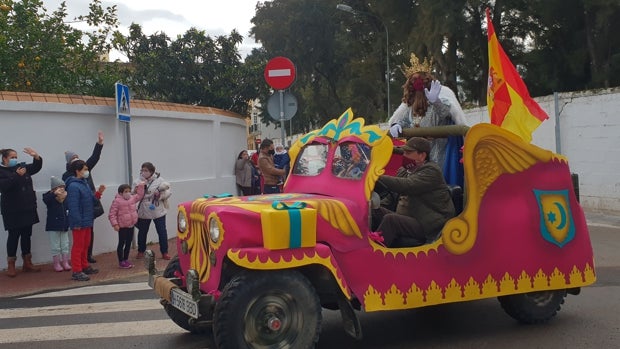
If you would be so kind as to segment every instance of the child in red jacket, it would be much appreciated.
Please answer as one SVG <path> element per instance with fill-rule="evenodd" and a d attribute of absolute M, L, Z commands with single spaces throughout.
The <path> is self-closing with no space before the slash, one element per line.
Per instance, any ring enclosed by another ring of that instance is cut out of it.
<path fill-rule="evenodd" d="M 110 208 L 108 218 L 115 231 L 119 232 L 119 238 L 117 248 L 117 253 L 119 264 L 119 268 L 124 269 L 132 268 L 134 265 L 128 261 L 129 254 L 134 234 L 134 226 L 137 222 L 138 218 L 136 203 L 140 202 L 144 194 L 144 182 L 136 186 L 136 194 L 131 194 L 131 186 L 127 184 L 123 184 L 118 187 L 118 192 L 113 201 Z"/>

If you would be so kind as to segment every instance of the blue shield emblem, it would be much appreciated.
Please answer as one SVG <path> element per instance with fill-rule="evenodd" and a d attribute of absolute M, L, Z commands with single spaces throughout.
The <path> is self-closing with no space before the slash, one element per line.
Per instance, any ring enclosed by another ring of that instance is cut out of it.
<path fill-rule="evenodd" d="M 572 212 L 569 205 L 568 190 L 550 191 L 534 190 L 538 203 L 540 214 L 540 232 L 544 239 L 560 247 L 562 247 L 573 239 L 575 234 L 575 229 L 573 221 Z"/>

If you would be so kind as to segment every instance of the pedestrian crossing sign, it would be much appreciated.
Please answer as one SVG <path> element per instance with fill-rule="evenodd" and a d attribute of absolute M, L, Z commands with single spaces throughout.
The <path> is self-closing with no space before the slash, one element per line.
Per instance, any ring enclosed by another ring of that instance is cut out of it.
<path fill-rule="evenodd" d="M 119 121 L 130 122 L 131 117 L 130 112 L 130 102 L 129 89 L 127 85 L 123 85 L 119 83 L 115 83 L 116 99 L 116 113 Z"/>

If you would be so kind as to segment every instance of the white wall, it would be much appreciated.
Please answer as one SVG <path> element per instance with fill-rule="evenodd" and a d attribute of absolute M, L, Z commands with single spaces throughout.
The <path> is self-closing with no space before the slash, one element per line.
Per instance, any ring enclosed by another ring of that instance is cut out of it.
<path fill-rule="evenodd" d="M 50 188 L 50 176 L 62 176 L 65 170 L 64 152 L 68 150 L 75 151 L 83 160 L 89 157 L 97 140 L 97 131 L 102 130 L 105 136 L 104 147 L 100 161 L 92 172 L 96 185 L 104 184 L 108 187 L 102 199 L 106 214 L 95 220 L 94 254 L 116 250 L 117 234 L 111 227 L 107 217 L 110 205 L 119 185 L 126 182 L 128 175 L 125 125 L 116 120 L 114 107 L 74 104 L 0 101 L 0 148 L 13 148 L 18 152 L 19 160 L 31 163 L 31 157 L 21 152 L 24 147 L 32 147 L 40 153 L 43 159 L 43 169 L 33 177 L 38 200 L 39 223 L 33 226 L 32 247 L 33 259 L 35 263 L 50 261 L 49 239 L 45 230 L 46 208 L 41 195 Z M 173 192 L 167 217 L 168 237 L 176 237 L 176 206 L 181 202 L 191 200 L 204 194 L 235 193 L 234 162 L 238 153 L 246 147 L 247 128 L 244 119 L 214 113 L 204 114 L 132 108 L 131 135 L 133 179 L 137 178 L 141 163 L 151 161 L 164 178 L 172 184 Z M 6 268 L 6 245 L 7 233 L 1 224 L 0 235 L 0 269 Z M 147 241 L 158 241 L 152 224 Z M 22 254 L 18 248 L 18 257 Z"/>
<path fill-rule="evenodd" d="M 543 148 L 558 152 L 568 157 L 571 171 L 579 175 L 581 204 L 586 209 L 608 211 L 620 211 L 620 142 L 620 88 L 605 90 L 557 93 L 557 109 L 554 95 L 535 99 L 550 116 L 533 134 L 533 143 Z M 488 113 L 486 107 L 465 110 L 469 126 L 482 122 L 488 122 Z M 559 120 L 560 127 L 556 130 L 556 119 Z M 556 145 L 556 136 L 559 140 L 559 150 Z"/>
<path fill-rule="evenodd" d="M 45 231 L 45 206 L 41 199 L 42 193 L 48 190 L 50 176 L 61 176 L 65 169 L 64 151 L 71 150 L 86 159 L 91 153 L 97 138 L 97 129 L 105 133 L 105 143 L 101 159 L 93 173 L 96 184 L 106 184 L 108 188 L 102 200 L 107 210 L 119 184 L 126 182 L 127 177 L 125 127 L 115 119 L 114 107 L 55 103 L 0 101 L 0 148 L 15 148 L 23 162 L 32 160 L 20 150 L 27 146 L 33 147 L 43 156 L 43 170 L 33 177 L 39 203 L 39 215 L 41 222 L 33 227 L 33 260 L 38 263 L 51 260 L 48 237 Z M 135 108 L 131 111 L 132 175 L 137 178 L 140 164 L 146 161 L 153 162 L 164 178 L 172 183 L 174 193 L 171 199 L 171 208 L 167 217 L 168 234 L 170 238 L 176 235 L 176 205 L 180 202 L 191 200 L 204 194 L 236 193 L 233 171 L 234 160 L 239 152 L 246 147 L 247 130 L 244 119 L 210 113 L 200 114 Z M 556 152 L 556 135 L 560 141 L 561 153 L 568 157 L 572 172 L 579 174 L 581 202 L 586 209 L 620 211 L 620 117 L 620 89 L 564 93 L 558 94 L 559 131 L 556 132 L 556 113 L 554 95 L 536 99 L 550 116 L 533 134 L 533 143 Z M 95 221 L 95 254 L 116 250 L 117 234 L 112 230 L 105 215 Z M 465 110 L 469 125 L 489 121 L 486 107 Z M 0 231 L 0 269 L 6 268 L 6 252 L 5 245 L 7 234 L 3 227 Z M 156 241 L 155 227 L 151 227 L 148 241 Z"/>

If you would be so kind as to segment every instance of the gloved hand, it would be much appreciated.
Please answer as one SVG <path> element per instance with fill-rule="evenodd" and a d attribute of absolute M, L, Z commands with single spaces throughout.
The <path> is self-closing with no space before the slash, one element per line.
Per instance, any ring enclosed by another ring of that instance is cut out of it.
<path fill-rule="evenodd" d="M 438 80 L 435 80 L 431 81 L 431 87 L 429 92 L 429 89 L 424 88 L 425 95 L 431 104 L 436 102 L 438 99 L 441 88 L 441 84 Z"/>
<path fill-rule="evenodd" d="M 398 137 L 401 132 L 402 134 L 402 128 L 400 124 L 397 123 L 391 126 L 389 131 L 392 137 L 394 138 Z"/>

